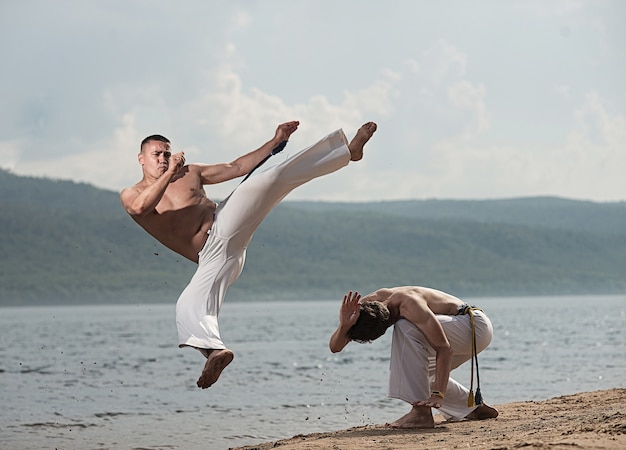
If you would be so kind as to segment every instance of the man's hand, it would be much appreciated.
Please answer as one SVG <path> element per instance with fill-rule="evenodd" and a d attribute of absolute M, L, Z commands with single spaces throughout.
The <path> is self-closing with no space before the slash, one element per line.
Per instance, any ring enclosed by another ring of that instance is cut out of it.
<path fill-rule="evenodd" d="M 435 395 L 431 395 L 429 399 L 421 401 L 417 401 L 412 403 L 413 406 L 426 406 L 434 408 L 439 408 L 442 406 L 443 400 L 441 397 Z"/>
<path fill-rule="evenodd" d="M 360 305 L 359 301 L 361 296 L 358 292 L 354 292 L 350 291 L 344 296 L 342 304 L 340 308 L 340 325 L 346 329 L 351 328 L 357 321 L 359 317 L 360 313 Z"/>
<path fill-rule="evenodd" d="M 173 174 L 177 173 L 185 166 L 185 161 L 184 152 L 181 152 L 171 155 L 168 161 L 168 167 L 167 171 Z"/>
<path fill-rule="evenodd" d="M 287 141 L 291 135 L 296 131 L 299 125 L 299 121 L 291 121 L 282 124 L 278 126 L 275 135 L 275 141 L 280 142 Z"/>
<path fill-rule="evenodd" d="M 360 306 L 359 301 L 361 297 L 358 292 L 354 292 L 354 295 L 351 291 L 344 296 L 340 310 L 339 325 L 331 337 L 329 344 L 330 350 L 334 353 L 340 352 L 350 341 L 348 334 L 350 329 L 358 320 L 360 312 Z"/>

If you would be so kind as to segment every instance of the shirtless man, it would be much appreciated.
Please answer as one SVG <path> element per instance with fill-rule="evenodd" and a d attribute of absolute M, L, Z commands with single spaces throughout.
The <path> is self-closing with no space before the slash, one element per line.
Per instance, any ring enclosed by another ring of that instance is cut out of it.
<path fill-rule="evenodd" d="M 246 249 L 256 229 L 273 207 L 295 188 L 315 178 L 328 174 L 362 158 L 364 146 L 376 130 L 376 124 L 372 122 L 364 124 L 349 144 L 342 130 L 335 131 L 309 147 L 264 171 L 256 171 L 233 191 L 227 199 L 218 204 L 207 198 L 203 185 L 215 184 L 247 175 L 281 143 L 287 141 L 299 126 L 299 121 L 291 121 L 278 126 L 273 138 L 259 148 L 228 163 L 207 165 L 203 164 L 185 164 L 184 152 L 172 153 L 169 140 L 159 135 L 149 136 L 143 140 L 138 158 L 144 177 L 135 185 L 122 191 L 119 197 L 125 209 L 138 224 L 165 246 L 199 265 L 196 272 L 178 299 L 176 309 L 176 319 L 180 347 L 190 346 L 199 350 L 207 358 L 197 383 L 198 387 L 207 388 L 216 382 L 223 370 L 233 359 L 233 352 L 226 348 L 220 337 L 217 319 L 227 288 L 238 278 L 244 265 Z"/>
<path fill-rule="evenodd" d="M 434 428 L 434 421 L 431 408 L 437 408 L 446 419 L 455 421 L 465 419 L 479 420 L 497 417 L 498 411 L 481 402 L 477 391 L 477 405 L 473 404 L 473 393 L 450 377 L 450 371 L 472 358 L 472 314 L 475 327 L 476 353 L 489 346 L 493 333 L 491 322 L 483 312 L 466 304 L 456 297 L 434 289 L 414 286 L 380 289 L 361 298 L 358 292 L 346 294 L 341 305 L 339 325 L 331 337 L 329 347 L 333 353 L 340 352 L 350 341 L 369 342 L 383 335 L 388 327 L 394 325 L 391 354 L 388 397 L 402 399 L 413 406 L 409 413 L 387 426 L 394 428 Z"/>

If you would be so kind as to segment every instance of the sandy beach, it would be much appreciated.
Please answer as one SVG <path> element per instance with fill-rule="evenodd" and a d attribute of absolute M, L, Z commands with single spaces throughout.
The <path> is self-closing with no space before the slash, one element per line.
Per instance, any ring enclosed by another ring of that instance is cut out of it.
<path fill-rule="evenodd" d="M 441 416 L 435 416 L 436 424 L 435 429 L 423 430 L 396 430 L 387 428 L 382 425 L 372 425 L 329 432 L 295 436 L 289 439 L 236 448 L 232 450 L 264 450 L 276 448 L 287 450 L 320 450 L 324 449 L 347 450 L 383 449 L 387 450 L 416 449 L 458 449 L 463 448 L 504 450 L 521 448 L 528 449 L 626 449 L 626 389 L 611 389 L 558 397 L 538 402 L 532 401 L 495 405 L 500 413 L 499 418 L 481 421 L 444 422 Z"/>

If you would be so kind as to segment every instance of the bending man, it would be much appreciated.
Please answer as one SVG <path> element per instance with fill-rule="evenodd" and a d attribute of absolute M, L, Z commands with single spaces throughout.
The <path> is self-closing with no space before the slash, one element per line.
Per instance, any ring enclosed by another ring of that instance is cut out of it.
<path fill-rule="evenodd" d="M 178 299 L 175 313 L 180 347 L 190 346 L 197 349 L 207 358 L 197 383 L 198 387 L 207 388 L 217 381 L 222 371 L 233 360 L 233 353 L 222 342 L 217 321 L 221 306 L 228 288 L 239 276 L 243 268 L 246 250 L 254 232 L 273 207 L 295 188 L 315 178 L 328 174 L 362 158 L 363 147 L 376 130 L 376 123 L 369 122 L 362 126 L 349 144 L 342 130 L 331 133 L 318 142 L 267 170 L 255 172 L 235 189 L 228 198 L 218 204 L 208 199 L 203 186 L 223 182 L 248 174 L 281 143 L 287 140 L 298 128 L 300 122 L 294 121 L 279 125 L 273 138 L 259 148 L 228 163 L 208 165 L 196 164 L 185 165 L 184 152 L 172 153 L 169 140 L 159 135 L 149 136 L 143 140 L 138 158 L 144 177 L 132 187 L 123 190 L 120 196 L 123 206 L 136 222 L 165 246 L 198 264 L 197 271 Z"/>
<path fill-rule="evenodd" d="M 388 327 L 394 325 L 391 354 L 389 385 L 389 397 L 401 399 L 413 406 L 410 412 L 389 425 L 394 428 L 434 428 L 432 408 L 438 409 L 446 419 L 455 421 L 465 419 L 484 419 L 497 417 L 498 411 L 483 403 L 475 405 L 470 391 L 450 377 L 450 371 L 472 358 L 473 326 L 474 321 L 476 352 L 480 352 L 489 345 L 493 334 L 491 322 L 483 312 L 466 304 L 454 296 L 429 288 L 413 286 L 380 289 L 362 298 L 358 292 L 346 294 L 341 305 L 339 326 L 331 337 L 329 345 L 333 353 L 341 351 L 350 341 L 369 342 L 383 335 Z"/>

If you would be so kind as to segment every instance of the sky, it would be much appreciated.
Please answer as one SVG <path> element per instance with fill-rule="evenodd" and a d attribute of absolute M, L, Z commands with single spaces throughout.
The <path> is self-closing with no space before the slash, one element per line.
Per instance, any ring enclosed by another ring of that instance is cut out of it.
<path fill-rule="evenodd" d="M 189 163 L 225 163 L 268 142 L 279 123 L 297 119 L 302 123 L 282 154 L 269 161 L 278 161 L 341 127 L 350 139 L 362 123 L 372 120 L 380 127 L 366 148 L 364 160 L 296 189 L 288 199 L 360 202 L 405 199 L 486 199 L 553 196 L 602 202 L 626 201 L 626 2 L 618 0 L 523 1 L 315 0 L 282 1 L 140 0 L 0 0 L 0 166 L 16 174 L 85 182 L 114 192 L 138 182 L 142 175 L 137 155 L 142 138 L 157 133 L 169 137 L 174 151 L 184 151 Z M 206 188 L 209 198 L 222 199 L 239 183 L 235 180 Z"/>

